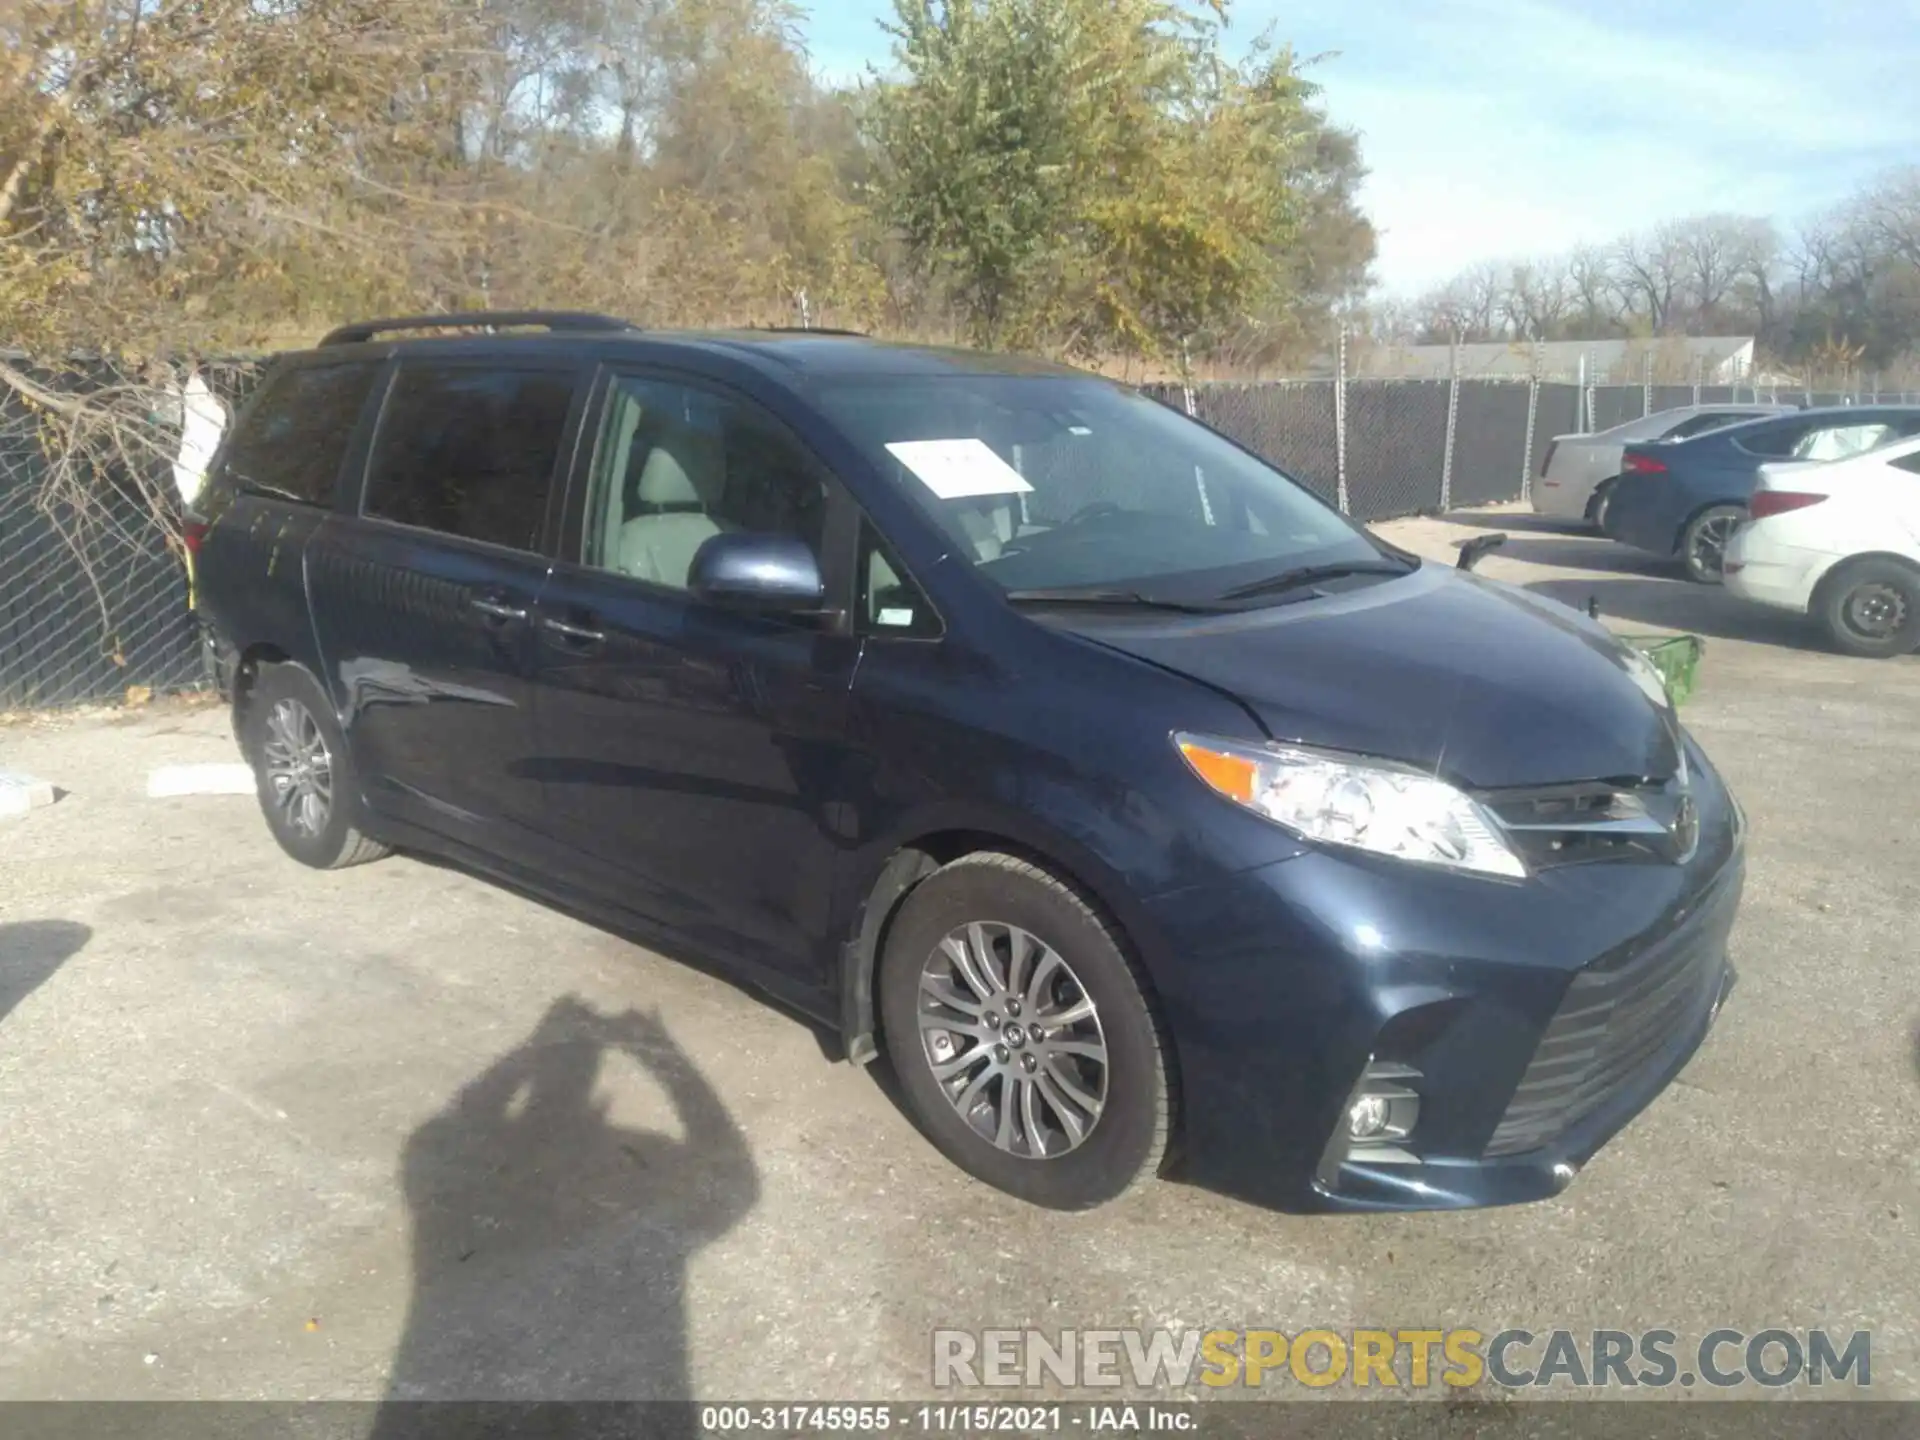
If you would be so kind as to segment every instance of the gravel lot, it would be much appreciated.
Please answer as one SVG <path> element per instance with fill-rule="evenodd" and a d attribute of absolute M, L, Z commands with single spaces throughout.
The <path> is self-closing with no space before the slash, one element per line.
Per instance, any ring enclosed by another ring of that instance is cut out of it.
<path fill-rule="evenodd" d="M 234 758 L 222 712 L 181 707 L 0 725 L 0 765 L 46 776 L 67 791 L 57 805 L 0 826 L 0 1397 L 698 1396 L 895 1398 L 930 1393 L 930 1332 L 937 1327 L 1268 1326 L 1282 1330 L 1470 1324 L 1477 1328 L 1872 1329 L 1874 1395 L 1920 1399 L 1920 999 L 1911 934 L 1920 896 L 1920 658 L 1879 664 L 1823 654 L 1798 626 L 1669 579 L 1610 543 L 1547 531 L 1511 512 L 1381 527 L 1429 555 L 1492 526 L 1514 535 L 1484 571 L 1601 608 L 1619 629 L 1690 628 L 1711 638 L 1689 720 L 1747 805 L 1752 825 L 1749 896 L 1734 942 L 1743 979 L 1707 1045 L 1676 1085 L 1553 1202 L 1493 1212 L 1378 1218 L 1285 1218 L 1167 1183 L 1088 1216 L 1025 1209 L 959 1175 L 922 1142 L 868 1073 L 829 1062 L 813 1032 L 734 987 L 454 870 L 405 858 L 326 876 L 283 859 L 247 797 L 144 798 L 147 771 L 165 763 Z"/>

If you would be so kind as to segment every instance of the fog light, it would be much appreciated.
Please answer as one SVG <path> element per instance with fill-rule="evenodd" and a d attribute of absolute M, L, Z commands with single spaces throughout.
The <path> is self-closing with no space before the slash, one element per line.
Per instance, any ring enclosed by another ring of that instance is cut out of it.
<path fill-rule="evenodd" d="M 1386 1134 L 1390 1113 L 1389 1098 L 1379 1094 L 1366 1094 L 1354 1103 L 1349 1112 L 1348 1131 L 1350 1139 L 1362 1141 L 1378 1138 Z"/>
<path fill-rule="evenodd" d="M 1418 1071 L 1404 1064 L 1375 1060 L 1368 1063 L 1353 1094 L 1347 1114 L 1347 1137 L 1356 1146 L 1403 1141 L 1411 1134 L 1419 1118 L 1420 1102 L 1418 1094 L 1409 1083 L 1421 1078 Z"/>

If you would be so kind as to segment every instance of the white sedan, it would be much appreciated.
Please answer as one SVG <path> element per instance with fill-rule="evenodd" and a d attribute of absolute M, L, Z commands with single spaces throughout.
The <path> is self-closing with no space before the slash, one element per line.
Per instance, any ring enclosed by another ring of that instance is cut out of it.
<path fill-rule="evenodd" d="M 1552 438 L 1530 491 L 1534 512 L 1551 518 L 1600 526 L 1611 486 L 1620 475 L 1623 451 L 1628 443 L 1681 440 L 1716 429 L 1790 411 L 1794 406 L 1730 403 L 1680 407 L 1659 411 L 1598 432 L 1560 435 Z"/>
<path fill-rule="evenodd" d="M 1749 506 L 1750 519 L 1734 533 L 1725 554 L 1726 590 L 1756 603 L 1813 616 L 1840 651 L 1880 659 L 1920 649 L 1920 438 L 1909 438 L 1833 462 L 1782 463 L 1762 466 Z"/>

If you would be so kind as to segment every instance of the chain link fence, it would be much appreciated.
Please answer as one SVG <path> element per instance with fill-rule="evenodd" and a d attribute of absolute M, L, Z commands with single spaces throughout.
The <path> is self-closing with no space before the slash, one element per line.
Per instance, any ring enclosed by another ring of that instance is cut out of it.
<path fill-rule="evenodd" d="M 178 547 L 178 510 L 155 499 L 173 495 L 171 467 L 154 453 L 157 446 L 177 450 L 182 418 L 165 385 L 129 385 L 127 378 L 96 364 L 26 372 L 34 382 L 61 398 L 114 388 L 116 410 L 84 423 L 97 427 L 95 438 L 74 450 L 71 429 L 11 388 L 0 387 L 0 710 L 50 709 L 123 700 L 129 691 L 178 692 L 204 684 L 197 639 L 188 609 L 186 570 Z M 249 392 L 259 373 L 252 364 L 220 364 L 200 372 L 230 411 Z M 152 408 L 132 413 L 144 387 Z"/>
<path fill-rule="evenodd" d="M 1526 499 L 1555 436 L 1598 431 L 1666 409 L 1697 405 L 1767 403 L 1801 406 L 1920 402 L 1920 391 L 1880 388 L 1877 381 L 1828 391 L 1788 384 L 1655 383 L 1650 363 L 1641 384 L 1589 384 L 1540 377 L 1356 378 L 1148 385 L 1145 391 L 1241 443 L 1358 520 L 1369 521 Z"/>

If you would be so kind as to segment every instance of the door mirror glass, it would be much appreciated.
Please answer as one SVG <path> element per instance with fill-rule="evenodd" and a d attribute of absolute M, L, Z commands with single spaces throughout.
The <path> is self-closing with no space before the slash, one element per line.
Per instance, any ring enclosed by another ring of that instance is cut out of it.
<path fill-rule="evenodd" d="M 795 536 L 761 532 L 738 532 L 715 535 L 703 542 L 694 555 L 688 573 L 688 588 L 696 598 L 716 605 L 773 612 L 794 613 L 820 610 L 824 600 L 824 585 L 816 557 L 806 543 Z"/>

